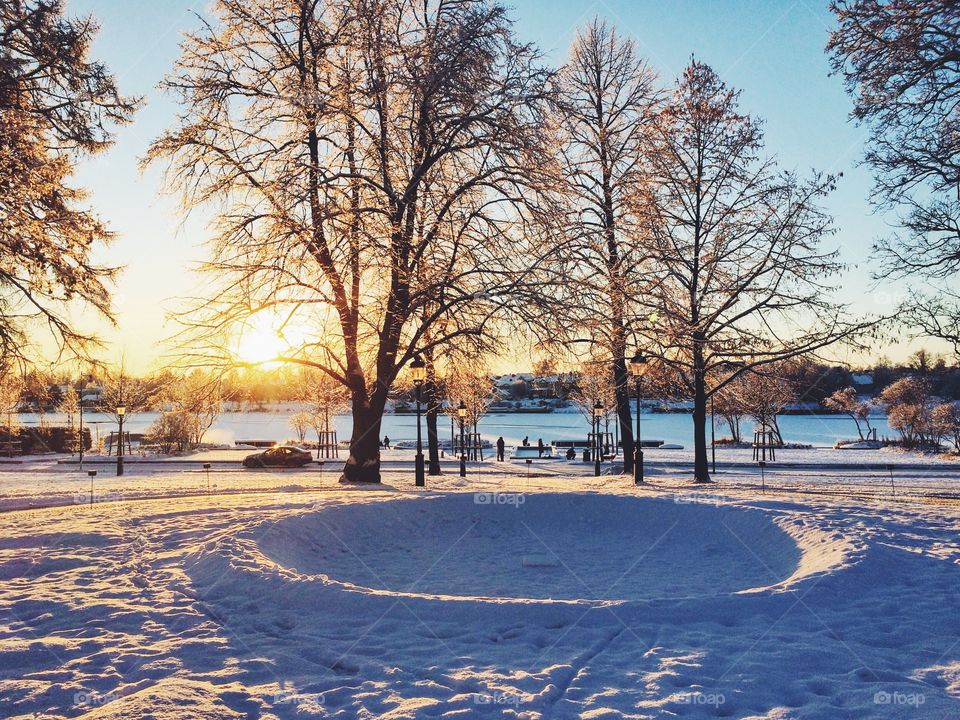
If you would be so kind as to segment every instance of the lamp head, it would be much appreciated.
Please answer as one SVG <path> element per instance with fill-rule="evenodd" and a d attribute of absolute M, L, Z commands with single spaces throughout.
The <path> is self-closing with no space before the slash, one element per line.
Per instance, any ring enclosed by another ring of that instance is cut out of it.
<path fill-rule="evenodd" d="M 122 405 L 116 407 L 117 416 L 122 417 L 124 416 L 126 411 L 126 407 Z"/>
<path fill-rule="evenodd" d="M 414 384 L 418 386 L 422 385 L 426 378 L 426 367 L 424 362 L 419 355 L 411 362 L 410 367 Z"/>
<path fill-rule="evenodd" d="M 601 418 L 603 415 L 603 406 L 599 398 L 595 403 L 593 407 L 593 413 L 595 418 Z"/>
<path fill-rule="evenodd" d="M 636 378 L 642 377 L 645 374 L 648 361 L 647 357 L 638 349 L 629 362 L 629 367 L 631 375 Z"/>
<path fill-rule="evenodd" d="M 460 418 L 465 418 L 467 413 L 467 409 L 464 401 L 462 399 L 459 404 L 457 413 Z"/>

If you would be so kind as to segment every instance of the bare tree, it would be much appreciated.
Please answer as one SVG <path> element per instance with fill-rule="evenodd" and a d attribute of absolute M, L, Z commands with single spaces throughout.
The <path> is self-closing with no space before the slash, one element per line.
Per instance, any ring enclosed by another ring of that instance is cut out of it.
<path fill-rule="evenodd" d="M 290 421 L 290 426 L 296 434 L 299 443 L 303 444 L 305 441 L 307 429 L 313 427 L 313 417 L 310 413 L 303 411 L 292 414 Z"/>
<path fill-rule="evenodd" d="M 657 283 L 635 299 L 655 313 L 647 326 L 634 328 L 645 336 L 649 348 L 675 369 L 693 404 L 695 481 L 709 482 L 706 435 L 708 397 L 748 370 L 817 350 L 866 330 L 870 324 L 847 322 L 845 308 L 829 301 L 827 279 L 841 270 L 835 253 L 820 248 L 821 241 L 831 233 L 831 220 L 817 203 L 833 188 L 833 178 L 816 175 L 807 182 L 777 171 L 774 161 L 762 158 L 763 138 L 759 123 L 738 110 L 738 94 L 725 86 L 710 67 L 694 60 L 686 69 L 670 102 L 655 117 L 648 132 L 646 183 L 634 198 Z M 708 377 L 722 378 L 708 388 Z"/>
<path fill-rule="evenodd" d="M 485 364 L 478 357 L 471 360 L 462 359 L 448 368 L 443 384 L 447 399 L 448 411 L 454 418 L 462 401 L 466 411 L 464 422 L 466 428 L 476 434 L 480 420 L 486 413 L 496 394 L 496 387 Z"/>
<path fill-rule="evenodd" d="M 782 445 L 783 440 L 778 421 L 778 416 L 788 404 L 796 399 L 796 389 L 783 370 L 781 363 L 761 366 L 757 369 L 749 371 L 740 376 L 739 381 L 732 384 L 734 400 L 740 407 L 742 414 L 749 416 L 760 429 L 768 428 L 773 431 L 776 443 Z"/>
<path fill-rule="evenodd" d="M 222 412 L 225 395 L 223 377 L 217 373 L 206 373 L 199 370 L 195 370 L 173 380 L 168 388 L 169 396 L 175 411 L 183 413 L 192 418 L 191 422 L 182 426 L 192 429 L 187 442 L 198 446 Z"/>
<path fill-rule="evenodd" d="M 726 384 L 722 388 L 711 395 L 712 411 L 718 415 L 726 422 L 731 434 L 731 441 L 736 444 L 742 442 L 741 424 L 744 414 L 743 406 L 738 400 L 737 386 L 742 380 L 742 376 Z"/>
<path fill-rule="evenodd" d="M 178 128 L 158 139 L 148 157 L 170 159 L 171 181 L 185 192 L 188 207 L 221 202 L 213 248 L 217 260 L 208 264 L 221 291 L 206 299 L 193 327 L 202 335 L 221 337 L 258 312 L 275 312 L 284 328 L 300 328 L 309 335 L 279 359 L 321 369 L 350 389 L 354 427 L 342 481 L 379 482 L 379 428 L 391 384 L 415 354 L 460 337 L 490 337 L 496 317 L 525 280 L 524 268 L 536 263 L 535 237 L 525 231 L 547 161 L 544 114 L 549 73 L 539 67 L 535 51 L 516 42 L 503 6 L 484 0 L 291 0 L 220 0 L 214 5 L 218 23 L 186 38 L 176 72 L 166 83 L 185 108 Z"/>
<path fill-rule="evenodd" d="M 827 45 L 834 71 L 843 75 L 847 89 L 854 101 L 853 117 L 870 128 L 870 142 L 865 161 L 875 171 L 876 191 L 873 196 L 878 207 L 896 211 L 903 232 L 878 243 L 875 249 L 881 263 L 876 278 L 911 277 L 914 281 L 911 295 L 899 314 L 903 326 L 952 343 L 955 353 L 960 355 L 960 293 L 956 290 L 960 268 L 960 143 L 960 16 L 955 3 L 938 0 L 913 0 L 909 2 L 888 2 L 881 0 L 836 0 L 830 5 L 839 22 Z"/>
<path fill-rule="evenodd" d="M 18 414 L 22 400 L 24 389 L 23 377 L 10 368 L 4 372 L 0 372 L 0 412 L 4 417 L 6 428 L 6 438 L 9 442 L 13 437 L 13 432 L 19 425 Z"/>
<path fill-rule="evenodd" d="M 124 417 L 149 410 L 155 401 L 162 393 L 162 389 L 152 382 L 128 374 L 123 364 L 118 368 L 106 372 L 101 379 L 101 390 L 97 407 L 99 411 L 112 417 L 119 422 L 118 407 L 124 407 Z"/>
<path fill-rule="evenodd" d="M 596 401 L 600 402 L 603 408 L 603 421 L 608 424 L 611 415 L 616 416 L 617 412 L 617 390 L 614 377 L 608 372 L 609 366 L 605 359 L 589 359 L 582 364 L 576 378 L 576 387 L 570 395 L 571 400 L 587 422 L 593 432 L 595 420 L 594 411 Z"/>
<path fill-rule="evenodd" d="M 943 403 L 935 406 L 931 412 L 931 420 L 937 439 L 938 446 L 941 438 L 947 437 L 953 444 L 954 452 L 960 452 L 960 404 L 955 403 Z"/>
<path fill-rule="evenodd" d="M 570 238 L 550 269 L 566 280 L 554 286 L 556 298 L 550 317 L 559 331 L 552 337 L 567 344 L 587 344 L 592 355 L 603 352 L 614 386 L 613 406 L 618 414 L 625 447 L 632 447 L 633 440 L 626 356 L 633 310 L 632 295 L 639 290 L 642 253 L 635 241 L 636 229 L 624 201 L 641 173 L 643 132 L 657 102 L 654 73 L 638 54 L 634 40 L 619 35 L 614 27 L 595 19 L 576 35 L 568 62 L 560 74 L 559 122 L 561 129 L 561 154 L 566 195 L 569 205 L 567 233 Z M 624 472 L 632 472 L 633 455 L 624 454 Z"/>
<path fill-rule="evenodd" d="M 37 414 L 38 418 L 38 425 L 42 427 L 46 425 L 45 417 L 53 398 L 52 388 L 52 379 L 50 373 L 34 366 L 23 376 L 23 397 Z"/>
<path fill-rule="evenodd" d="M 130 121 L 136 102 L 119 95 L 113 78 L 103 64 L 90 60 L 88 51 L 98 28 L 91 18 L 68 19 L 62 0 L 17 0 L 0 4 L 0 232 L 0 353 L 5 361 L 30 355 L 31 345 L 44 326 L 63 350 L 83 354 L 96 339 L 76 329 L 67 310 L 76 301 L 111 319 L 107 282 L 113 278 L 116 270 L 96 264 L 92 256 L 96 248 L 111 235 L 104 226 L 84 205 L 87 193 L 68 183 L 78 158 L 100 152 L 111 144 L 110 126 Z"/>
<path fill-rule="evenodd" d="M 921 447 L 933 445 L 931 414 L 934 407 L 929 380 L 924 378 L 908 376 L 900 379 L 885 387 L 878 399 L 887 412 L 889 426 L 900 433 L 903 445 L 907 447 Z"/>
<path fill-rule="evenodd" d="M 80 410 L 80 404 L 79 397 L 72 383 L 68 382 L 58 405 L 58 410 L 65 415 L 67 422 L 67 428 L 73 429 L 77 416 Z"/>
<path fill-rule="evenodd" d="M 436 365 L 434 351 L 430 349 L 420 355 L 425 361 L 426 379 L 421 390 L 423 400 L 426 404 L 425 413 L 425 421 L 427 432 L 427 445 L 428 449 L 427 466 L 427 473 L 432 476 L 437 476 L 441 475 L 440 454 L 440 447 L 438 422 L 446 392 L 443 378 L 439 376 Z"/>
<path fill-rule="evenodd" d="M 861 401 L 854 387 L 847 387 L 836 391 L 823 400 L 823 405 L 828 409 L 849 415 L 855 422 L 860 441 L 872 436 L 873 430 L 870 420 L 870 415 L 873 408 L 871 402 Z"/>
<path fill-rule="evenodd" d="M 299 375 L 297 382 L 299 391 L 297 397 L 305 405 L 305 411 L 310 419 L 310 426 L 317 434 L 319 444 L 322 433 L 330 432 L 332 428 L 332 418 L 337 414 L 349 409 L 349 392 L 344 385 L 328 374 L 315 369 L 305 368 Z"/>

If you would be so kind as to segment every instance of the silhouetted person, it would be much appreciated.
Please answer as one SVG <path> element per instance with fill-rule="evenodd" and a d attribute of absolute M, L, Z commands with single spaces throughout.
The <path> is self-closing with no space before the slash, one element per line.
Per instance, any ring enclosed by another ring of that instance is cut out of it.
<path fill-rule="evenodd" d="M 383 442 L 383 446 L 386 450 L 390 448 L 390 440 L 388 436 L 385 436 Z"/>
<path fill-rule="evenodd" d="M 523 439 L 522 444 L 524 447 L 528 447 L 530 445 L 528 436 L 527 436 Z"/>
<path fill-rule="evenodd" d="M 542 438 L 538 438 L 538 457 L 543 457 L 544 449 L 545 451 L 545 446 L 543 441 Z"/>
<path fill-rule="evenodd" d="M 566 458 L 569 462 L 569 460 L 574 460 L 576 457 L 576 452 L 573 446 L 569 447 L 566 453 Z"/>
<path fill-rule="evenodd" d="M 503 462 L 505 459 L 505 442 L 502 436 L 496 441 L 497 459 L 498 462 Z"/>

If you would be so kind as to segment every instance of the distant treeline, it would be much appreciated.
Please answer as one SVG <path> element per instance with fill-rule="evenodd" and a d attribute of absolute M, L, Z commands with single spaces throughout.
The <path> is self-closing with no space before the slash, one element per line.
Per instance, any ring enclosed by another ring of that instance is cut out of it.
<path fill-rule="evenodd" d="M 791 377 L 784 377 L 798 389 L 796 403 L 818 404 L 838 390 L 852 386 L 864 395 L 876 397 L 889 385 L 904 377 L 922 377 L 933 394 L 944 400 L 960 400 L 960 366 L 944 357 L 920 350 L 901 364 L 882 359 L 870 366 L 854 368 L 806 360 L 793 363 L 783 369 Z M 250 410 L 265 409 L 271 404 L 300 401 L 303 397 L 304 376 L 301 370 L 284 367 L 268 369 L 233 371 L 217 376 L 222 400 Z M 73 387 L 78 396 L 85 399 L 85 407 L 95 410 L 99 391 L 109 379 L 92 372 L 76 377 L 65 373 L 53 374 L 31 369 L 24 378 L 19 409 L 25 411 L 53 412 L 61 407 L 66 387 Z M 537 374 L 521 378 L 498 389 L 502 399 L 514 401 L 535 398 L 546 399 L 545 388 L 552 388 L 556 399 L 566 399 L 576 388 L 577 372 L 562 374 L 563 380 L 546 383 Z M 150 409 L 164 409 L 169 395 L 164 389 L 175 388 L 197 373 L 178 374 L 170 370 L 130 380 L 149 390 L 145 394 L 152 398 Z M 677 395 L 660 398 L 652 386 L 646 399 L 678 400 Z M 396 391 L 397 398 L 406 398 L 410 388 Z"/>

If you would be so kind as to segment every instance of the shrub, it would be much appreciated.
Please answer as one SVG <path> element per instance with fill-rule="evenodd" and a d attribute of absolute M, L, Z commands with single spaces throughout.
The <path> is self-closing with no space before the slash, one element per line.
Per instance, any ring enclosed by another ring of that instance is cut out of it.
<path fill-rule="evenodd" d="M 19 441 L 21 445 L 21 451 L 23 455 L 39 454 L 47 452 L 76 452 L 78 448 L 78 429 L 65 426 L 46 426 L 42 427 L 16 427 L 11 434 L 5 427 L 0 428 L 0 442 Z M 84 449 L 89 450 L 92 446 L 91 432 L 86 426 L 83 430 L 83 437 Z"/>
<path fill-rule="evenodd" d="M 191 447 L 193 439 L 198 435 L 198 422 L 196 417 L 188 412 L 180 410 L 163 412 L 147 431 L 145 439 L 150 443 L 159 446 L 162 452 L 181 451 Z"/>

